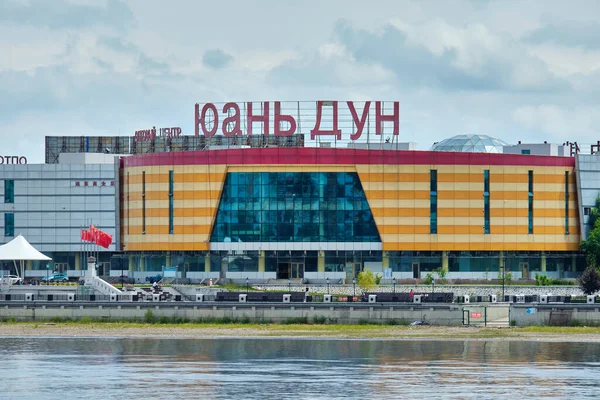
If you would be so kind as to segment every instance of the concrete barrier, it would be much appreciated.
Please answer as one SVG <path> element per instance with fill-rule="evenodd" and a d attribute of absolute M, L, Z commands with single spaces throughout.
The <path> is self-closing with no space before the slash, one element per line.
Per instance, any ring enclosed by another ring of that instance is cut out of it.
<path fill-rule="evenodd" d="M 376 303 L 377 301 L 377 295 L 373 294 L 370 294 L 368 298 L 368 302 L 371 303 Z"/>
<path fill-rule="evenodd" d="M 195 301 L 196 300 L 198 302 L 204 302 L 205 300 L 205 294 L 196 293 Z"/>
<path fill-rule="evenodd" d="M 239 298 L 238 299 L 240 303 L 246 303 L 247 301 L 247 294 L 239 294 Z"/>
<path fill-rule="evenodd" d="M 332 301 L 332 296 L 328 294 L 324 295 L 323 296 L 323 302 L 326 303 L 331 303 Z"/>
<path fill-rule="evenodd" d="M 283 297 L 283 303 L 290 303 L 291 299 L 291 295 L 289 294 L 284 294 Z"/>

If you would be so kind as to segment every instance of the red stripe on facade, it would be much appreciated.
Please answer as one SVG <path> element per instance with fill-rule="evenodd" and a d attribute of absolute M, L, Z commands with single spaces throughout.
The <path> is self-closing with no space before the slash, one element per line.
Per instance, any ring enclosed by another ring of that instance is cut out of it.
<path fill-rule="evenodd" d="M 364 165 L 374 164 L 407 165 L 497 165 L 574 167 L 574 158 L 570 157 L 523 155 L 518 154 L 474 153 L 422 151 L 343 149 L 336 148 L 251 148 L 247 149 L 235 149 L 177 152 L 147 154 L 124 157 L 124 167 L 180 165 L 208 165 L 212 164 L 225 165 Z"/>

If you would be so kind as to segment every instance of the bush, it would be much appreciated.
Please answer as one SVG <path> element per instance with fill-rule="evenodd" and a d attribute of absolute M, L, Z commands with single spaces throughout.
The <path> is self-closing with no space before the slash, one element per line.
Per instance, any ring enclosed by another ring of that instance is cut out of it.
<path fill-rule="evenodd" d="M 447 270 L 441 267 L 438 268 L 434 270 L 434 271 L 438 278 L 437 277 L 436 283 L 440 284 L 441 285 L 445 285 L 447 282 L 446 278 L 447 274 Z"/>
<path fill-rule="evenodd" d="M 313 317 L 313 324 L 325 324 L 327 320 L 328 319 L 324 316 L 318 316 L 318 315 Z"/>
<path fill-rule="evenodd" d="M 598 272 L 594 267 L 588 266 L 579 278 L 579 285 L 582 291 L 587 295 L 591 295 L 597 292 L 600 288 L 600 276 Z"/>
<path fill-rule="evenodd" d="M 308 317 L 297 317 L 293 318 L 287 318 L 281 321 L 281 324 L 308 324 Z"/>
<path fill-rule="evenodd" d="M 375 283 L 376 285 L 380 285 L 382 277 L 380 274 L 376 274 L 374 278 Z"/>
<path fill-rule="evenodd" d="M 144 320 L 147 324 L 148 323 L 152 324 L 156 322 L 156 318 L 152 310 L 147 310 L 144 316 Z"/>
<path fill-rule="evenodd" d="M 423 283 L 427 285 L 431 285 L 434 279 L 433 272 L 428 272 L 426 275 L 425 280 L 424 278 Z"/>
<path fill-rule="evenodd" d="M 552 284 L 552 279 L 544 275 L 541 275 L 537 273 L 535 275 L 536 285 L 539 286 L 548 286 Z"/>
<path fill-rule="evenodd" d="M 357 283 L 362 290 L 363 291 L 367 291 L 371 289 L 376 285 L 375 278 L 374 274 L 373 273 L 370 269 L 366 268 L 358 274 L 357 279 Z"/>

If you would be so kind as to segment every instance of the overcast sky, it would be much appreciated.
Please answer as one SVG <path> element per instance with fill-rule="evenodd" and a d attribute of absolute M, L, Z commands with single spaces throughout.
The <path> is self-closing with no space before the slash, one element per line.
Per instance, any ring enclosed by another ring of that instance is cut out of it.
<path fill-rule="evenodd" d="M 400 141 L 415 141 L 419 149 L 428 149 L 433 142 L 461 133 L 493 135 L 508 142 L 574 141 L 589 143 L 600 140 L 600 1 L 503 0 L 369 1 L 265 1 L 99 0 L 0 0 L 0 131 L 3 155 L 25 155 L 31 163 L 44 161 L 44 135 L 133 135 L 134 130 L 155 126 L 181 126 L 185 134 L 192 134 L 195 102 L 261 100 L 399 100 L 401 105 Z"/>

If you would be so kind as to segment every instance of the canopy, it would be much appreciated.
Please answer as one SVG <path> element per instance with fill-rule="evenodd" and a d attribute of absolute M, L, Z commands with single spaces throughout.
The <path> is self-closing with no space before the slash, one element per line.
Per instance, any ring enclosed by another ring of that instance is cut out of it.
<path fill-rule="evenodd" d="M 24 277 L 24 260 L 36 260 L 49 261 L 52 259 L 46 256 L 33 247 L 21 234 L 9 242 L 1 246 L 0 247 L 0 260 L 13 260 L 16 269 L 16 262 L 17 260 L 21 261 L 21 277 Z"/>

